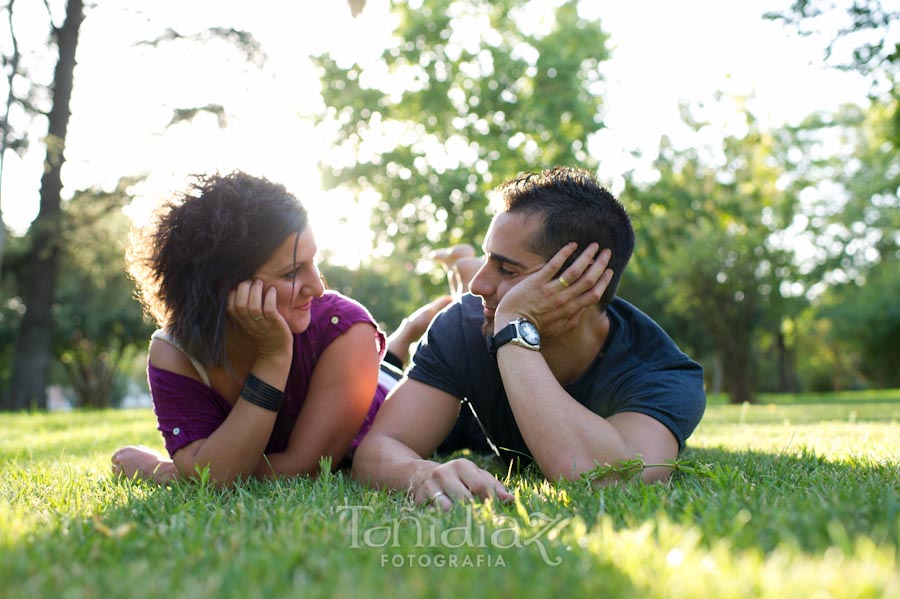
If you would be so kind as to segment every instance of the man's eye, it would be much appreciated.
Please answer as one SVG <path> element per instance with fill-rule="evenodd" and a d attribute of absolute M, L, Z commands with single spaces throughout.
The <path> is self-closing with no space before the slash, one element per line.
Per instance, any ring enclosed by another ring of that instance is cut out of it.
<path fill-rule="evenodd" d="M 502 264 L 497 266 L 498 273 L 502 276 L 507 277 L 511 277 L 516 275 L 516 273 L 507 269 L 503 267 L 503 265 Z"/>

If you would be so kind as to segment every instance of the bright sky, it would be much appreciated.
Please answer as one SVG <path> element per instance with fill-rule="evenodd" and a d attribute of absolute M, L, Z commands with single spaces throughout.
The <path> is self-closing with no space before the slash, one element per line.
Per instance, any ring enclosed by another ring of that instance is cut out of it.
<path fill-rule="evenodd" d="M 331 50 L 343 60 L 372 61 L 391 35 L 386 0 L 370 0 L 363 14 L 354 21 L 344 0 L 310 3 L 256 0 L 250 10 L 247 3 L 230 0 L 157 0 L 96 3 L 82 27 L 63 182 L 68 191 L 93 185 L 112 187 L 119 177 L 147 172 L 150 178 L 136 190 L 139 200 L 134 215 L 184 185 L 188 174 L 238 168 L 284 183 L 308 206 L 320 247 L 332 251 L 341 262 L 354 264 L 369 251 L 368 214 L 343 195 L 320 191 L 317 161 L 329 145 L 328 132 L 314 129 L 311 117 L 324 108 L 318 96 L 318 79 L 308 59 L 310 54 Z M 867 85 L 858 75 L 826 69 L 821 63 L 823 39 L 794 37 L 779 24 L 762 20 L 761 14 L 790 4 L 785 0 L 708 0 L 603 2 L 583 0 L 582 15 L 599 19 L 611 38 L 613 58 L 602 65 L 606 79 L 604 116 L 606 127 L 588 147 L 600 161 L 600 180 L 616 190 L 622 173 L 635 168 L 644 173 L 664 133 L 683 144 L 699 143 L 680 126 L 678 101 L 705 102 L 708 116 L 726 132 L 733 126 L 727 110 L 710 108 L 715 91 L 753 95 L 751 109 L 774 125 L 798 121 L 815 110 L 832 110 L 846 101 L 864 102 Z M 12 230 L 21 234 L 36 215 L 43 154 L 37 131 L 25 160 L 8 153 L 4 174 L 2 200 L 3 219 Z M 152 38 L 169 26 L 186 33 L 213 25 L 231 26 L 253 32 L 269 57 L 263 69 L 242 65 L 240 56 L 226 44 L 172 44 L 156 49 L 134 45 L 135 40 Z M 45 29 L 27 26 L 42 21 L 41 3 L 17 3 L 20 48 L 45 48 Z M 228 116 L 228 129 L 220 130 L 213 116 L 165 129 L 174 108 L 206 105 L 224 103 Z"/>

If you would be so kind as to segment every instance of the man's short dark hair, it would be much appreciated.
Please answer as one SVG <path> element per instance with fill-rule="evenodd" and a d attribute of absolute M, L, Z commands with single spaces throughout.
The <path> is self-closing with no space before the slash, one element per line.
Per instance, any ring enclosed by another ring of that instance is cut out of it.
<path fill-rule="evenodd" d="M 633 227 L 624 206 L 587 171 L 568 167 L 557 167 L 540 173 L 528 173 L 506 183 L 500 188 L 507 212 L 540 216 L 541 227 L 529 244 L 532 252 L 549 259 L 565 245 L 573 241 L 578 244 L 578 249 L 566 263 L 560 273 L 592 242 L 599 243 L 600 249 L 609 248 L 612 254 L 609 265 L 614 274 L 599 304 L 604 310 L 614 298 L 621 276 L 633 252 L 635 239 Z"/>

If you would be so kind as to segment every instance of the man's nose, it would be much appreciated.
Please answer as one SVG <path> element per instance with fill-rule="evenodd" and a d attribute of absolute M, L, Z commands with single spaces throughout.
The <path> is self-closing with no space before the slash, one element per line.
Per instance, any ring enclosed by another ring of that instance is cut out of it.
<path fill-rule="evenodd" d="M 469 286 L 470 292 L 481 297 L 491 295 L 494 287 L 487 272 L 489 265 L 486 261 L 479 270 L 475 274 L 470 282 Z"/>

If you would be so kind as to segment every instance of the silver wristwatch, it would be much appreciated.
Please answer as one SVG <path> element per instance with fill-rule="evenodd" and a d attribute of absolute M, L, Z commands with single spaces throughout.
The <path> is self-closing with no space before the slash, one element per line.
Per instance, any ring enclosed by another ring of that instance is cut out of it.
<path fill-rule="evenodd" d="M 508 343 L 536 351 L 540 351 L 540 334 L 536 327 L 530 322 L 522 318 L 517 318 L 510 323 L 493 336 L 489 336 L 487 340 L 489 351 L 493 357 L 499 348 Z"/>

